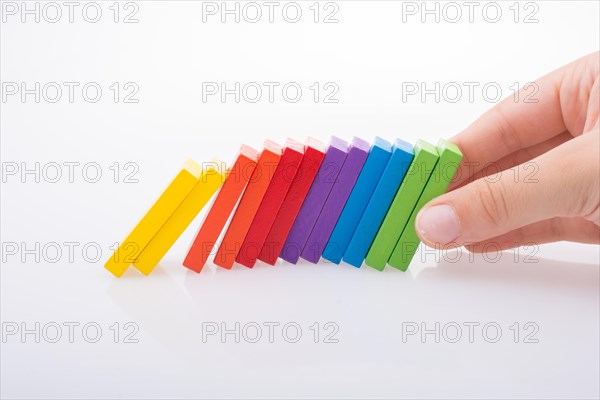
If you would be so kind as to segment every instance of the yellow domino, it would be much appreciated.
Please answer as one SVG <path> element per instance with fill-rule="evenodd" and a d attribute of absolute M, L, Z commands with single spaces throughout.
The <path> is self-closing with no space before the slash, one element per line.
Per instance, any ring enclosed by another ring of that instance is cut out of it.
<path fill-rule="evenodd" d="M 224 180 L 223 172 L 219 166 L 223 164 L 219 162 L 214 162 L 208 167 L 204 169 L 200 178 L 188 195 L 173 213 L 134 262 L 134 266 L 140 271 L 146 275 L 150 273 L 160 261 L 170 248 L 189 225 L 222 184 Z"/>
<path fill-rule="evenodd" d="M 131 232 L 115 251 L 110 258 L 105 264 L 105 268 L 119 278 L 137 258 L 152 239 L 190 192 L 195 186 L 202 176 L 202 167 L 192 160 L 188 160 L 182 169 Z"/>

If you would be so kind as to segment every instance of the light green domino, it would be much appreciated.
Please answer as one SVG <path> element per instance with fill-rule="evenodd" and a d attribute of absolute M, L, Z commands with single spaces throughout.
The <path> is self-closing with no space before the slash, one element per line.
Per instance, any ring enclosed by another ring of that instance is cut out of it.
<path fill-rule="evenodd" d="M 422 140 L 418 140 L 414 147 L 414 158 L 398 190 L 382 224 L 370 248 L 365 261 L 367 265 L 379 270 L 383 270 L 407 222 L 416 203 L 437 163 L 438 155 L 436 147 Z"/>
<path fill-rule="evenodd" d="M 438 196 L 444 194 L 455 175 L 462 159 L 462 154 L 457 146 L 450 142 L 444 140 L 440 140 L 437 147 L 439 156 L 439 160 L 408 221 L 388 262 L 392 266 L 401 270 L 406 271 L 419 246 L 420 240 L 417 235 L 415 227 L 415 220 L 418 213 L 423 206 Z"/>

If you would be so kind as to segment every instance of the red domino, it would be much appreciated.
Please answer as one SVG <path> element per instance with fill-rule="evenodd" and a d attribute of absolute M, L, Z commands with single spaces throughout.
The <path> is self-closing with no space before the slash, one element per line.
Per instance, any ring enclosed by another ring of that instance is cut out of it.
<path fill-rule="evenodd" d="M 183 265 L 191 270 L 199 273 L 205 264 L 216 242 L 233 210 L 239 199 L 257 164 L 258 152 L 254 149 L 246 145 L 242 145 L 238 156 L 232 167 L 228 170 L 226 179 L 198 232 L 183 263 Z"/>
<path fill-rule="evenodd" d="M 259 256 L 260 260 L 272 265 L 274 265 L 277 260 L 288 235 L 309 190 L 313 182 L 325 155 L 325 147 L 322 142 L 312 138 L 308 138 L 305 145 L 304 156 L 294 179 L 274 221 L 265 241 Z"/>
<path fill-rule="evenodd" d="M 276 170 L 264 196 L 236 258 L 236 262 L 251 268 L 255 265 L 266 239 L 294 179 L 303 158 L 304 148 L 302 144 L 291 139 L 287 139 L 284 150 Z"/>
<path fill-rule="evenodd" d="M 281 157 L 282 147 L 272 141 L 266 140 L 264 144 L 264 148 L 258 158 L 256 167 L 243 194 L 236 210 L 221 242 L 213 262 L 217 265 L 227 269 L 231 269 L 235 261 L 241 245 L 246 236 L 258 209 L 273 177 Z"/>

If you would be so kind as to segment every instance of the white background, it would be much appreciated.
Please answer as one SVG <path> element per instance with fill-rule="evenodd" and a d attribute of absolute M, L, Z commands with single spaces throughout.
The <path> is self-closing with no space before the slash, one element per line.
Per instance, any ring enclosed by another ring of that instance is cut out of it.
<path fill-rule="evenodd" d="M 322 23 L 324 2 L 316 24 L 310 2 L 300 2 L 303 14 L 298 24 L 284 21 L 280 5 L 271 24 L 265 15 L 257 24 L 211 16 L 203 23 L 202 1 L 136 1 L 138 24 L 120 21 L 133 7 L 120 3 L 119 23 L 113 22 L 112 2 L 99 2 L 103 13 L 99 23 L 86 23 L 78 7 L 70 24 L 66 12 L 58 23 L 4 14 L 1 29 L 1 82 L 41 82 L 97 82 L 104 91 L 98 103 L 86 102 L 77 88 L 72 104 L 65 93 L 58 103 L 10 96 L 1 102 L 1 168 L 80 162 L 71 184 L 65 166 L 59 183 L 18 174 L 4 177 L 1 194 L 2 235 L 1 308 L 2 329 L 48 327 L 38 344 L 34 334 L 6 336 L 1 344 L 1 394 L 3 398 L 379 397 L 599 398 L 599 247 L 562 243 L 501 253 L 496 260 L 462 253 L 419 253 L 407 273 L 322 264 L 236 266 L 230 272 L 210 265 L 197 275 L 180 266 L 202 216 L 185 232 L 149 278 L 132 271 L 119 280 L 102 268 L 113 243 L 121 241 L 189 156 L 199 162 L 217 157 L 230 162 L 242 142 L 259 148 L 265 137 L 282 142 L 287 136 L 302 140 L 307 134 L 325 141 L 332 135 L 430 140 L 451 137 L 494 104 L 477 89 L 471 102 L 466 91 L 458 102 L 413 96 L 402 101 L 403 82 L 441 83 L 459 82 L 495 83 L 510 97 L 514 83 L 521 86 L 599 47 L 599 7 L 596 1 L 540 1 L 526 7 L 522 1 L 517 24 L 511 2 L 498 2 L 503 13 L 499 23 L 488 23 L 482 16 L 483 1 L 470 24 L 463 1 L 458 3 L 465 14 L 458 23 L 404 15 L 401 1 L 336 1 L 338 23 Z M 256 104 L 213 96 L 203 103 L 202 82 L 280 82 L 297 82 L 304 91 L 298 103 L 288 103 L 277 90 L 272 104 L 265 95 Z M 4 247 L 16 242 L 19 250 L 61 244 L 63 256 L 51 263 L 54 252 L 39 256 L 7 253 Z M 309 85 L 333 82 L 338 86 L 337 103 L 314 102 Z M 135 103 L 114 102 L 109 85 L 133 82 L 139 87 Z M 401 337 L 412 322 L 434 329 L 436 323 L 449 328 L 436 344 L 434 335 Z M 236 344 L 234 335 L 201 337 L 211 323 L 249 328 Z M 87 183 L 80 166 L 92 162 L 100 164 L 102 176 L 98 183 Z M 503 333 L 497 343 L 488 343 L 480 328 L 487 323 L 499 324 Z M 88 322 L 103 328 L 99 342 L 88 343 L 80 330 Z M 293 322 L 302 328 L 301 340 L 292 344 L 284 336 L 280 327 Z M 138 326 L 137 343 L 123 343 L 127 321 Z M 136 183 L 124 183 L 124 163 L 137 164 Z M 528 321 L 537 326 L 536 343 L 523 343 Z M 250 343 L 252 322 L 264 327 L 259 343 Z M 325 343 L 326 322 L 336 324 L 335 343 Z M 53 322 L 62 326 L 63 337 L 51 344 Z M 463 327 L 459 343 L 451 342 L 454 323 Z M 471 344 L 468 337 L 467 322 L 479 323 Z M 70 344 L 66 323 L 80 323 Z M 270 344 L 267 322 L 280 323 Z M 63 242 L 78 242 L 71 260 Z M 115 184 L 112 166 L 117 161 L 122 171 Z M 119 323 L 119 343 L 114 343 L 113 323 Z M 533 9 L 538 23 L 522 22 Z M 80 249 L 90 242 L 92 247 L 86 260 Z M 100 260 L 92 263 L 96 246 L 103 250 Z M 318 343 L 314 343 L 314 322 L 320 323 Z M 514 323 L 519 323 L 518 344 L 514 340 Z"/>

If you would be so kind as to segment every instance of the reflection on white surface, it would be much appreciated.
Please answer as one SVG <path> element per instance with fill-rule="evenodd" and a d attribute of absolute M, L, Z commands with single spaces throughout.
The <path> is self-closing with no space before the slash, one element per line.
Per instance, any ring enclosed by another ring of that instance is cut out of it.
<path fill-rule="evenodd" d="M 76 336 L 74 342 L 34 343 L 31 336 L 23 344 L 18 336 L 10 336 L 2 346 L 2 396 L 38 397 L 50 392 L 59 397 L 75 397 L 93 394 L 97 397 L 237 397 L 249 395 L 264 397 L 290 396 L 399 397 L 479 397 L 491 392 L 501 397 L 593 397 L 598 394 L 599 270 L 597 265 L 534 258 L 525 264 L 511 254 L 496 263 L 485 262 L 481 256 L 455 263 L 443 261 L 436 265 L 414 264 L 406 274 L 387 267 L 383 273 L 364 266 L 358 269 L 345 265 L 280 264 L 273 267 L 261 263 L 251 270 L 237 265 L 230 271 L 210 265 L 199 275 L 185 269 L 175 260 L 166 261 L 148 278 L 131 269 L 121 280 L 98 268 L 53 270 L 39 266 L 17 267 L 5 266 L 2 270 L 2 321 L 51 322 L 94 321 L 103 327 L 105 337 L 93 345 Z M 139 325 L 138 343 L 116 343 L 108 327 L 115 322 Z M 415 326 L 432 331 L 424 336 L 408 333 Z M 74 277 L 70 284 L 59 278 L 67 272 Z M 457 340 L 456 325 L 462 328 L 462 336 Z M 286 336 L 282 331 L 284 324 L 291 324 Z M 222 337 L 221 327 L 230 331 Z M 469 323 L 474 329 L 469 340 Z M 256 325 L 262 329 L 258 340 Z M 488 333 L 481 330 L 488 323 Z"/>

